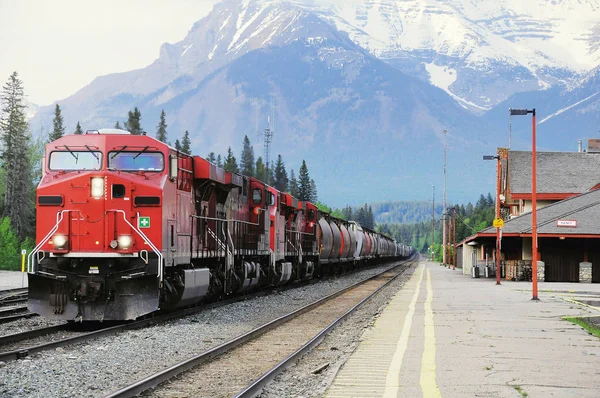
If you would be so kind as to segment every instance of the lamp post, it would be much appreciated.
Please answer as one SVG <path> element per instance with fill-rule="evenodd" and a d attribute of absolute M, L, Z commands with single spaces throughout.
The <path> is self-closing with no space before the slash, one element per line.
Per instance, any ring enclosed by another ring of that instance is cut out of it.
<path fill-rule="evenodd" d="M 538 295 L 537 272 L 538 244 L 537 246 L 537 209 L 536 164 L 536 112 L 535 108 L 531 109 L 514 109 L 510 108 L 509 111 L 510 116 L 526 115 L 530 113 L 532 114 L 532 300 L 539 300 Z"/>
<path fill-rule="evenodd" d="M 446 197 L 446 152 L 447 154 L 446 138 L 447 130 L 443 130 L 444 138 L 444 166 L 443 170 L 444 174 L 443 206 L 442 224 L 443 230 L 443 241 L 442 245 L 443 249 L 443 265 L 447 267 L 447 232 L 446 228 L 447 220 Z"/>
<path fill-rule="evenodd" d="M 500 192 L 500 156 L 484 155 L 482 160 L 497 160 L 496 193 L 496 209 L 495 224 L 500 218 L 500 202 L 499 198 Z M 500 260 L 501 256 L 500 241 L 500 226 L 496 226 L 496 256 L 495 254 L 496 261 L 496 285 L 500 285 Z"/>

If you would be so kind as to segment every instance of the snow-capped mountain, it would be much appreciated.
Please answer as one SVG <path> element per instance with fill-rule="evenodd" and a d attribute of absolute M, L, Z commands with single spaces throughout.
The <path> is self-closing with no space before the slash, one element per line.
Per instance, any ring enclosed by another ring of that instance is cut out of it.
<path fill-rule="evenodd" d="M 376 56 L 399 67 L 407 73 L 418 76 L 445 90 L 465 107 L 474 110 L 488 110 L 516 92 L 531 91 L 549 88 L 557 84 L 568 84 L 600 64 L 600 0 L 533 0 L 529 1 L 513 0 L 498 1 L 486 0 L 380 0 L 349 1 L 317 6 L 320 14 L 326 17 L 340 29 L 347 32 L 353 40 Z"/>
<path fill-rule="evenodd" d="M 184 130 L 191 131 L 193 153 L 204 155 L 211 151 L 224 154 L 228 146 L 239 147 L 245 134 L 256 139 L 256 115 L 267 115 L 270 101 L 275 101 L 276 136 L 271 153 L 281 153 L 292 169 L 304 157 L 316 170 L 314 178 L 320 182 L 320 192 L 331 205 L 344 206 L 333 198 L 356 196 L 356 200 L 419 199 L 429 196 L 429 183 L 439 184 L 430 176 L 439 174 L 444 129 L 449 131 L 449 162 L 455 161 L 468 175 L 449 176 L 449 181 L 465 200 L 481 193 L 482 185 L 464 183 L 466 177 L 481 182 L 487 174 L 480 164 L 481 155 L 505 144 L 498 132 L 507 126 L 507 107 L 536 107 L 545 128 L 556 128 L 543 137 L 565 140 L 565 122 L 577 134 L 576 128 L 597 125 L 600 113 L 591 111 L 598 105 L 598 73 L 593 68 L 599 64 L 598 22 L 594 22 L 600 0 L 556 0 L 542 8 L 542 0 L 533 0 L 529 6 L 510 0 L 498 5 L 489 1 L 459 0 L 366 1 L 308 0 L 224 0 L 206 17 L 194 24 L 183 41 L 162 45 L 157 61 L 139 70 L 102 76 L 60 103 L 67 127 L 80 121 L 84 129 L 112 126 L 136 105 L 142 112 L 142 126 L 152 135 L 162 108 L 166 111 L 170 140 L 180 137 Z M 51 126 L 53 106 L 40 108 L 32 121 L 32 130 L 37 131 L 40 125 Z M 385 193 L 372 191 L 371 186 L 383 187 Z M 482 118 L 477 114 L 491 108 Z M 493 191 L 493 178 L 488 189 Z"/>
<path fill-rule="evenodd" d="M 319 187 L 321 197 L 334 206 L 346 204 L 335 200 L 346 200 L 350 203 L 399 197 L 409 199 L 429 197 L 429 184 L 417 187 L 415 182 L 426 179 L 440 164 L 444 128 L 449 131 L 450 147 L 457 149 L 451 156 L 456 161 L 477 160 L 489 142 L 476 116 L 461 107 L 443 91 L 415 77 L 409 76 L 367 52 L 334 26 L 305 8 L 288 3 L 227 1 L 217 5 L 209 16 L 196 23 L 181 42 L 162 45 L 159 58 L 144 69 L 100 77 L 72 96 L 60 102 L 66 126 L 74 126 L 79 120 L 85 130 L 113 125 L 122 120 L 135 105 L 141 110 L 143 128 L 153 135 L 161 109 L 166 111 L 169 139 L 173 142 L 185 129 L 191 132 L 193 153 L 203 155 L 211 151 L 225 154 L 229 145 L 237 152 L 246 134 L 256 143 L 257 156 L 262 153 L 255 123 L 257 113 L 260 119 L 258 130 L 264 128 L 270 104 L 273 100 L 276 123 L 272 154 L 281 153 L 289 169 L 297 169 L 305 158 Z M 42 108 L 31 122 L 35 132 L 37 124 L 51 125 L 53 106 Z M 471 197 L 479 192 L 480 185 L 466 185 L 458 189 L 461 197 Z M 480 167 L 472 173 L 483 173 Z"/>

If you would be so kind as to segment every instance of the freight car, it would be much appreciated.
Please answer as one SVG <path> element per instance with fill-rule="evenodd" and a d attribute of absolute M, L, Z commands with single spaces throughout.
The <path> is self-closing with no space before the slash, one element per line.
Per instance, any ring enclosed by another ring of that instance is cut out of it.
<path fill-rule="evenodd" d="M 52 319 L 75 320 L 131 320 L 158 310 L 194 305 L 206 299 L 214 299 L 259 288 L 266 285 L 278 285 L 314 278 L 326 272 L 335 272 L 373 262 L 409 256 L 412 249 L 387 237 L 350 222 L 321 213 L 314 204 L 301 201 L 254 178 L 227 172 L 198 156 L 189 156 L 149 136 L 130 135 L 127 131 L 107 129 L 66 136 L 46 145 L 43 176 L 37 189 L 36 247 L 28 257 L 29 310 Z"/>

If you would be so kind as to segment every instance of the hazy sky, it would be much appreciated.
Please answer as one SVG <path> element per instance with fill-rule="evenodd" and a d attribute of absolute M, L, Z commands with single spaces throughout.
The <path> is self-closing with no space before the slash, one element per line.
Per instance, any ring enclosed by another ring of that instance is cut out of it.
<path fill-rule="evenodd" d="M 13 71 L 17 71 L 23 83 L 29 100 L 40 105 L 46 105 L 66 97 L 88 84 L 97 76 L 140 68 L 148 65 L 158 57 L 160 45 L 165 42 L 173 43 L 182 39 L 194 23 L 210 12 L 216 0 L 51 0 L 0 0 L 0 81 L 3 85 Z"/>

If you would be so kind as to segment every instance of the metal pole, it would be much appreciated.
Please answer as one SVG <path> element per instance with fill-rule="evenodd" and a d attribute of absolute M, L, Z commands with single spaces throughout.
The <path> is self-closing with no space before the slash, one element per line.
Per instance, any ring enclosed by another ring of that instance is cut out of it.
<path fill-rule="evenodd" d="M 432 252 L 432 262 L 434 259 L 434 254 L 435 234 L 435 185 L 432 185 L 433 194 L 432 195 L 432 246 L 431 244 Z"/>
<path fill-rule="evenodd" d="M 454 246 L 453 244 L 454 249 L 453 258 L 453 270 L 457 269 L 456 268 L 457 259 L 456 244 L 456 207 L 454 207 L 453 211 L 454 215 L 453 220 L 453 238 Z"/>
<path fill-rule="evenodd" d="M 509 117 L 509 138 L 508 149 L 512 148 L 511 147 L 512 131 L 512 114 L 510 114 Z"/>
<path fill-rule="evenodd" d="M 446 232 L 447 226 L 446 197 L 446 161 L 447 147 L 446 140 L 447 130 L 443 130 L 444 136 L 444 166 L 443 170 L 444 174 L 444 179 L 443 202 L 443 214 L 442 218 L 443 222 L 443 264 L 446 265 L 447 263 L 447 230 Z"/>
<path fill-rule="evenodd" d="M 498 151 L 497 162 L 497 174 L 496 197 L 496 219 L 500 219 L 500 181 L 501 177 L 500 168 L 501 164 L 500 159 L 500 151 Z M 500 285 L 500 260 L 501 256 L 500 243 L 500 230 L 499 226 L 496 230 L 496 285 Z"/>
<path fill-rule="evenodd" d="M 536 113 L 535 108 L 533 108 L 532 115 L 532 285 L 533 293 L 532 300 L 538 300 L 537 266 L 538 253 L 537 230 L 537 207 L 536 164 Z"/>

